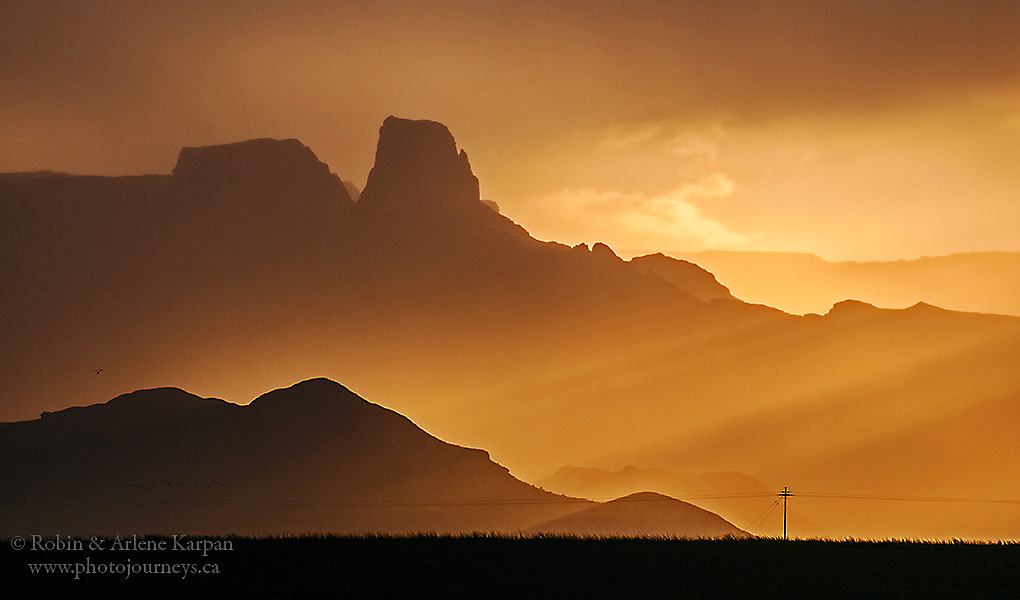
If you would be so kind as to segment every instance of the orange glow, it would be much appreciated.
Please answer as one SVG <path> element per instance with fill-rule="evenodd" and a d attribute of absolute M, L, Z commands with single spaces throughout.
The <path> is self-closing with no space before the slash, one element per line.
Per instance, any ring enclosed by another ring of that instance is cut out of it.
<path fill-rule="evenodd" d="M 130 390 L 168 385 L 242 404 L 268 390 L 327 376 L 454 444 L 483 448 L 523 480 L 538 481 L 567 466 L 706 474 L 727 473 L 768 487 L 885 495 L 1020 498 L 1020 448 L 1009 426 L 1020 421 L 1020 318 L 948 312 L 941 308 L 1020 315 L 1020 162 L 1020 4 L 959 2 L 829 6 L 806 0 L 783 3 L 554 2 L 474 3 L 231 2 L 156 9 L 144 4 L 24 3 L 0 20 L 0 170 L 157 177 L 48 179 L 36 186 L 0 181 L 1 299 L 0 420 L 32 420 L 42 411 L 100 402 Z M 1020 518 L 925 504 L 880 510 L 805 502 L 797 507 L 801 534 L 1020 538 Z M 224 176 L 217 159 L 197 160 L 200 173 L 170 172 L 180 149 L 255 138 L 288 139 Z M 390 115 L 441 121 L 457 136 L 455 144 L 434 124 L 386 122 L 440 136 L 381 167 L 372 161 L 382 122 Z M 653 251 L 698 262 L 734 293 L 731 299 L 697 271 L 673 278 L 621 261 Z M 734 511 L 738 528 L 760 511 L 747 502 Z M 344 180 L 366 192 L 355 202 L 342 191 Z M 851 297 L 898 311 L 842 302 Z M 498 203 L 498 216 L 478 200 Z"/>
<path fill-rule="evenodd" d="M 364 186 L 377 126 L 389 113 L 438 120 L 452 128 L 471 153 L 485 196 L 540 237 L 573 243 L 605 241 L 624 256 L 659 251 L 685 252 L 709 249 L 811 252 L 830 260 L 890 260 L 968 251 L 1020 250 L 1017 164 L 1020 81 L 1015 66 L 1018 8 L 1007 3 L 989 4 L 907 2 L 894 8 L 842 7 L 837 15 L 812 2 L 710 6 L 650 0 L 637 5 L 608 3 L 582 8 L 568 1 L 495 7 L 466 2 L 363 5 L 261 2 L 255 6 L 199 6 L 159 11 L 140 6 L 23 5 L 0 25 L 4 46 L 0 164 L 5 171 L 48 169 L 94 174 L 163 173 L 179 148 L 260 137 L 299 138 L 344 178 Z M 713 176 L 733 185 L 727 194 L 690 194 Z"/>

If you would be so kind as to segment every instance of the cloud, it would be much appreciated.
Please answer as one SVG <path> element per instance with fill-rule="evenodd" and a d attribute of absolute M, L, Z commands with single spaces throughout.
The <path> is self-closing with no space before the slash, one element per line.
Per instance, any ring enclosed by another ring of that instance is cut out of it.
<path fill-rule="evenodd" d="M 731 195 L 736 186 L 724 173 L 715 172 L 695 182 L 686 182 L 665 193 L 652 195 L 590 189 L 562 190 L 543 199 L 542 205 L 559 224 L 557 230 L 569 232 L 569 243 L 604 241 L 622 253 L 683 249 L 733 248 L 744 244 L 749 238 L 702 214 L 696 202 L 704 200 L 718 200 Z"/>
<path fill-rule="evenodd" d="M 727 130 L 720 125 L 716 125 L 699 132 L 684 131 L 680 130 L 662 144 L 662 149 L 680 159 L 684 165 L 683 172 L 688 178 L 701 177 L 719 168 L 719 154 L 724 140 L 729 137 Z"/>
<path fill-rule="evenodd" d="M 716 172 L 704 177 L 701 181 L 696 184 L 684 184 L 679 191 L 685 198 L 690 197 L 698 199 L 715 198 L 724 198 L 732 194 L 735 188 L 735 184 L 724 174 L 720 172 Z"/>
<path fill-rule="evenodd" d="M 594 147 L 601 150 L 631 149 L 636 146 L 641 146 L 651 143 L 656 144 L 660 142 L 664 134 L 664 126 L 659 123 L 645 123 L 634 126 L 626 126 L 616 125 L 603 129 L 599 134 L 600 138 Z"/>

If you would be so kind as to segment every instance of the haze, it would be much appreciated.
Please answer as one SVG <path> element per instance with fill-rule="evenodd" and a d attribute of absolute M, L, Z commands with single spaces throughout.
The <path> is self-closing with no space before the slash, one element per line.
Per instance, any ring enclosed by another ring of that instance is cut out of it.
<path fill-rule="evenodd" d="M 0 184 L 0 420 L 23 421 L 70 406 L 99 403 L 134 389 L 169 387 L 240 403 L 296 382 L 325 377 L 401 414 L 443 441 L 480 448 L 525 481 L 539 481 L 572 466 L 598 469 L 602 489 L 620 472 L 672 482 L 668 474 L 735 472 L 744 487 L 894 497 L 992 500 L 950 511 L 940 503 L 901 503 L 887 509 L 797 501 L 799 535 L 1020 539 L 1018 456 L 1020 317 L 943 310 L 1020 313 L 1015 261 L 1020 255 L 1020 60 L 1020 5 L 1002 2 L 899 2 L 894 5 L 793 2 L 700 3 L 232 2 L 219 3 L 5 2 L 0 23 L 0 172 L 45 170 L 130 177 L 5 175 Z M 730 258 L 765 290 L 800 290 L 803 317 L 771 308 L 739 281 L 663 255 L 623 260 L 645 252 Z M 749 504 L 736 513 L 747 526 L 765 508 Z M 787 264 L 813 270 L 805 286 Z"/>
<path fill-rule="evenodd" d="M 396 410 L 441 439 L 488 450 L 496 460 L 531 482 L 571 465 L 616 470 L 635 464 L 644 474 L 737 471 L 756 494 L 780 481 L 799 490 L 893 496 L 956 498 L 962 485 L 974 497 L 1002 504 L 999 511 L 943 511 L 938 503 L 876 511 L 860 505 L 849 511 L 830 501 L 797 509 L 800 535 L 1016 539 L 1019 524 L 1010 506 L 1020 494 L 1013 466 L 1020 451 L 1016 435 L 1020 318 L 948 311 L 921 302 L 905 310 L 884 310 L 853 299 L 839 303 L 824 315 L 796 316 L 736 299 L 707 270 L 660 254 L 623 261 L 605 244 L 571 246 L 537 241 L 522 227 L 484 205 L 467 155 L 442 123 L 388 117 L 382 124 L 372 174 L 356 202 L 340 179 L 301 141 L 264 139 L 182 150 L 171 175 L 124 177 L 9 175 L 0 180 L 1 293 L 0 419 L 28 420 L 41 412 L 104 401 L 126 389 L 176 386 L 243 403 L 252 388 L 319 376 L 334 378 Z M 748 504 L 725 509 L 738 527 L 749 526 L 764 507 Z M 661 489 L 653 480 L 632 491 Z M 34 426 L 29 423 L 2 423 L 6 429 Z M 558 486 L 559 493 L 586 493 Z"/>
<path fill-rule="evenodd" d="M 655 251 L 756 250 L 811 252 L 829 260 L 888 260 L 969 251 L 1020 250 L 1020 70 L 1020 6 L 1012 2 L 817 3 L 808 1 L 717 3 L 685 2 L 272 2 L 46 2 L 5 0 L 0 11 L 0 162 L 3 171 L 51 170 L 112 175 L 166 172 L 180 148 L 260 137 L 299 138 L 336 172 L 364 186 L 379 124 L 388 114 L 428 117 L 449 125 L 463 147 L 477 148 L 472 161 L 486 197 L 539 238 L 569 243 L 606 241 L 623 256 Z"/>

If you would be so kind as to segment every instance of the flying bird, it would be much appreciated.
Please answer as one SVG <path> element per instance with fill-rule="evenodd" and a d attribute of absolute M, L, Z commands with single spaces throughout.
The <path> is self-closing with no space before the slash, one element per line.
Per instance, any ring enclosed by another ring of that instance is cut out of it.
<path fill-rule="evenodd" d="M 94 370 L 92 371 L 97 375 L 101 373 L 103 370 L 101 367 L 100 369 Z"/>

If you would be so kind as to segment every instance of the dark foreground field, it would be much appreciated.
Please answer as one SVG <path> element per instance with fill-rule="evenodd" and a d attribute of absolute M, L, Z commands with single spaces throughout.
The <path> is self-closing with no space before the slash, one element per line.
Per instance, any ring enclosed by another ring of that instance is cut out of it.
<path fill-rule="evenodd" d="M 331 598 L 416 597 L 510 598 L 863 597 L 1017 598 L 1020 593 L 1020 544 L 790 541 L 768 539 L 732 540 L 590 539 L 558 537 L 516 538 L 483 536 L 232 538 L 187 537 L 178 539 L 159 537 L 128 539 L 65 540 L 61 550 L 55 538 L 4 539 L 0 556 L 2 597 L 107 597 Z"/>

